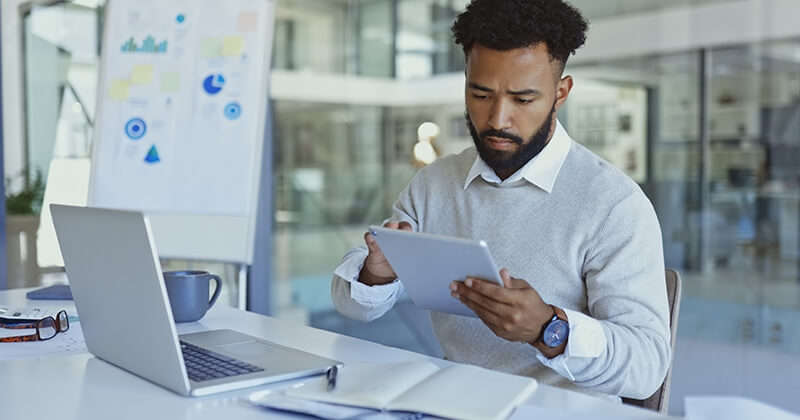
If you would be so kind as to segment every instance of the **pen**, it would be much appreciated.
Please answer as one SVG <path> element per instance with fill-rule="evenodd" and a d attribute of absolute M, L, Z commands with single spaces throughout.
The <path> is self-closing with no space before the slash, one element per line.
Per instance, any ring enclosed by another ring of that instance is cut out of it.
<path fill-rule="evenodd" d="M 329 392 L 335 389 L 338 370 L 337 365 L 333 365 L 328 369 L 326 373 L 327 383 L 327 391 Z"/>

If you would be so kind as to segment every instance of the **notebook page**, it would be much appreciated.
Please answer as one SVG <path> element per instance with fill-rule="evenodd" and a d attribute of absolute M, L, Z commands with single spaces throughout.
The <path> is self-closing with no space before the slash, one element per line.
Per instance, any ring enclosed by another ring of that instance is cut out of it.
<path fill-rule="evenodd" d="M 471 420 L 505 419 L 516 406 L 527 399 L 536 390 L 537 382 L 532 378 L 513 375 L 469 365 L 452 365 L 439 371 L 393 401 L 388 406 L 388 410 L 407 411 L 416 411 L 443 417 Z"/>
<path fill-rule="evenodd" d="M 424 379 L 440 369 L 432 362 L 410 362 L 390 364 L 360 364 L 346 365 L 339 369 L 335 389 L 331 391 L 327 391 L 327 381 L 323 376 L 305 381 L 302 386 L 287 390 L 286 395 L 294 397 L 339 404 L 382 409 L 392 400 Z"/>

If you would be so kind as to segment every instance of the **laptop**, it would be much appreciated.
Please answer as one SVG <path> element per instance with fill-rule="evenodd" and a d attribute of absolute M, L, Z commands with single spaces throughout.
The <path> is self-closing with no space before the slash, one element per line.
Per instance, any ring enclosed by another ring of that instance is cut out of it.
<path fill-rule="evenodd" d="M 227 329 L 177 335 L 148 218 L 140 212 L 69 206 L 52 204 L 50 207 L 67 274 L 88 350 L 97 357 L 138 376 L 184 396 L 201 396 L 274 382 L 324 373 L 339 362 Z"/>

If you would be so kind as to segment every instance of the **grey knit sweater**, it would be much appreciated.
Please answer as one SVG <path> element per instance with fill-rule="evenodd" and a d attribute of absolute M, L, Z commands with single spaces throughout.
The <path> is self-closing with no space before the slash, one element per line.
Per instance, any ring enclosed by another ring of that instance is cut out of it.
<path fill-rule="evenodd" d="M 661 234 L 653 207 L 636 183 L 616 168 L 572 140 L 559 124 L 552 141 L 531 164 L 554 164 L 543 160 L 559 158 L 548 152 L 557 138 L 564 148 L 561 165 L 555 167 L 551 188 L 537 186 L 523 178 L 494 184 L 479 176 L 464 185 L 477 156 L 474 148 L 441 159 L 419 171 L 396 202 L 392 220 L 409 221 L 415 230 L 436 234 L 486 240 L 498 266 L 508 268 L 512 276 L 527 280 L 546 302 L 565 309 L 572 327 L 565 354 L 549 360 L 528 343 L 509 342 L 496 336 L 478 319 L 432 312 L 432 324 L 447 359 L 521 375 L 531 376 L 543 383 L 594 394 L 647 398 L 661 385 L 670 361 L 670 338 Z M 370 287 L 356 281 L 367 251 L 363 245 L 347 253 L 332 280 L 332 298 L 340 314 L 369 322 L 388 311 L 402 291 L 402 282 Z"/>

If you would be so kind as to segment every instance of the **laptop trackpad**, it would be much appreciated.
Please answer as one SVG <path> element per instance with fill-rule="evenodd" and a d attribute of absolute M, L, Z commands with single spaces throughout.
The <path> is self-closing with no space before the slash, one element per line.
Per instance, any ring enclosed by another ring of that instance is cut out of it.
<path fill-rule="evenodd" d="M 249 342 L 244 342 L 225 345 L 217 347 L 228 353 L 242 357 L 253 358 L 262 357 L 270 353 L 275 353 L 278 349 L 274 346 L 256 341 L 251 341 Z"/>

